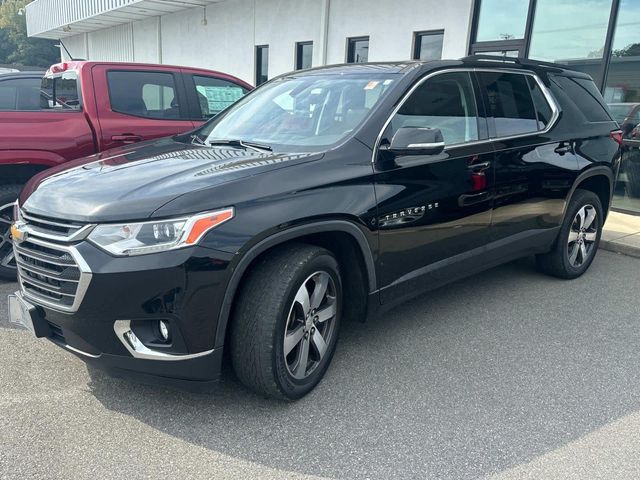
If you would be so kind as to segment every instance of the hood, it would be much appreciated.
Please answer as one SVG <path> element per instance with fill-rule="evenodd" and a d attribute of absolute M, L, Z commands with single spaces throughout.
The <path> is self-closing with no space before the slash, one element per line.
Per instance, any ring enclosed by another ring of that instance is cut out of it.
<path fill-rule="evenodd" d="M 146 219 L 161 206 L 183 194 L 238 180 L 288 166 L 315 160 L 322 158 L 323 154 L 313 153 L 292 154 L 264 153 L 232 147 L 207 147 L 182 143 L 169 138 L 132 147 L 118 149 L 71 162 L 64 167 L 50 170 L 26 186 L 20 201 L 21 207 L 30 213 L 55 218 L 60 218 L 81 222 L 97 222 Z M 211 208 L 226 207 L 215 203 L 215 188 L 212 192 Z"/>

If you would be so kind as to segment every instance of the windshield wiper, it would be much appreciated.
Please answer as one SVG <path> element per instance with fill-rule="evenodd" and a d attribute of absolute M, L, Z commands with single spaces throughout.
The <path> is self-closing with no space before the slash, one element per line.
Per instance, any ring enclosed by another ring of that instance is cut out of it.
<path fill-rule="evenodd" d="M 255 142 L 242 140 L 238 139 L 216 139 L 205 142 L 206 144 L 211 146 L 216 145 L 228 145 L 234 147 L 238 147 L 248 149 L 252 149 L 259 152 L 263 152 L 266 151 L 271 152 L 273 148 L 268 145 Z"/>
<path fill-rule="evenodd" d="M 193 134 L 189 137 L 191 138 L 191 143 L 200 145 L 205 146 L 207 145 L 203 139 L 197 134 Z"/>

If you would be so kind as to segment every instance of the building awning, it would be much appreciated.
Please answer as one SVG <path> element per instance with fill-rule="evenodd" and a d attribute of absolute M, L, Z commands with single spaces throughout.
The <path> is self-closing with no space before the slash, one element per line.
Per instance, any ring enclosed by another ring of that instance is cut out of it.
<path fill-rule="evenodd" d="M 57 39 L 82 33 L 98 30 L 147 18 L 154 17 L 190 8 L 207 6 L 207 4 L 220 2 L 224 0 L 35 0 L 26 6 L 26 14 L 27 32 L 30 37 Z"/>

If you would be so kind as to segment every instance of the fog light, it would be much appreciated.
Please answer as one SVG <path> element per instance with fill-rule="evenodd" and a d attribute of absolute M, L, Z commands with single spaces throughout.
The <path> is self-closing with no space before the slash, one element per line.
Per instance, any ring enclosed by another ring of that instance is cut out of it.
<path fill-rule="evenodd" d="M 170 335 L 169 330 L 169 326 L 165 321 L 161 320 L 159 322 L 159 327 L 160 333 L 164 341 L 168 341 Z"/>

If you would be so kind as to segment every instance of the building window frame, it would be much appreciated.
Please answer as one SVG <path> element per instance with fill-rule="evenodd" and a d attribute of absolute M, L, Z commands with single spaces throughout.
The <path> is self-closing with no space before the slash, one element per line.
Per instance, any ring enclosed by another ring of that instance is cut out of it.
<path fill-rule="evenodd" d="M 345 63 L 355 63 L 355 44 L 360 41 L 367 41 L 369 48 L 370 44 L 370 36 L 358 36 L 354 37 L 348 37 L 346 40 L 346 48 Z M 367 54 L 367 56 L 367 62 L 369 59 Z"/>
<path fill-rule="evenodd" d="M 254 74 L 255 86 L 257 87 L 269 79 L 268 67 L 269 63 L 269 44 L 264 44 L 255 46 L 254 55 L 255 60 L 254 65 Z M 262 70 L 262 61 L 265 49 L 267 54 L 267 61 L 266 76 Z M 265 81 L 261 81 L 261 77 L 265 77 Z"/>
<path fill-rule="evenodd" d="M 476 42 L 475 39 L 477 35 L 480 12 L 482 0 L 475 0 L 472 10 L 472 19 L 471 28 L 468 45 L 468 55 L 482 54 L 482 52 L 494 51 L 519 50 L 519 57 L 528 58 L 531 41 L 531 37 L 537 4 L 537 0 L 529 0 L 529 6 L 527 15 L 525 33 L 523 39 L 482 42 Z M 612 47 L 617 17 L 620 9 L 620 0 L 612 0 L 608 27 L 605 39 L 604 52 L 600 69 L 597 76 L 594 80 L 600 91 L 603 92 L 606 86 L 608 71 L 612 56 L 611 47 Z"/>
<path fill-rule="evenodd" d="M 302 41 L 300 42 L 296 42 L 295 46 L 294 55 L 294 67 L 295 71 L 303 69 L 302 63 L 303 53 L 303 48 L 306 46 L 311 46 L 312 50 L 312 67 L 313 65 L 313 51 L 314 41 Z"/>
<path fill-rule="evenodd" d="M 430 30 L 414 31 L 412 37 L 411 59 L 416 60 L 420 60 L 420 50 L 421 44 L 419 40 L 424 36 L 430 36 L 443 35 L 443 43 L 444 39 L 445 29 L 437 29 L 435 30 Z M 440 60 L 442 57 L 442 51 L 441 53 Z"/>

